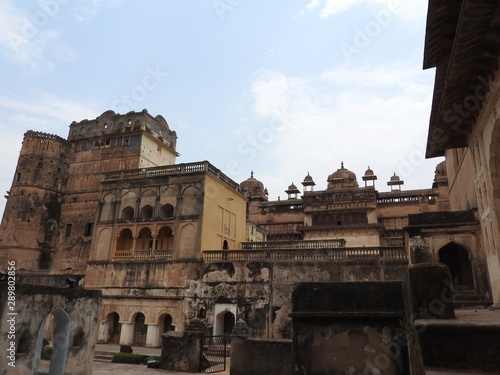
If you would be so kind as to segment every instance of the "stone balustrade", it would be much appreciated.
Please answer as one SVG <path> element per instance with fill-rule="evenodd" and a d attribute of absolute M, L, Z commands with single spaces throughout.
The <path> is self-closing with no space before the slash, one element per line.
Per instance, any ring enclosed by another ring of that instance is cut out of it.
<path fill-rule="evenodd" d="M 312 240 L 290 241 L 274 241 L 252 242 L 242 242 L 242 249 L 246 250 L 287 249 L 313 249 L 336 248 L 345 247 L 346 241 L 343 239 L 333 239 L 329 240 Z"/>
<path fill-rule="evenodd" d="M 245 250 L 226 250 L 204 251 L 203 256 L 204 260 L 208 262 L 223 262 L 252 261 L 266 261 L 270 262 L 275 261 L 334 261 L 365 259 L 398 260 L 407 260 L 407 255 L 404 248 L 386 247 L 355 247 L 351 248 L 334 248 L 312 249 L 291 249 Z"/>
<path fill-rule="evenodd" d="M 114 252 L 113 257 L 113 261 L 132 260 L 173 260 L 173 249 L 160 249 L 158 250 L 134 250 L 136 251 L 128 250 L 118 250 Z"/>

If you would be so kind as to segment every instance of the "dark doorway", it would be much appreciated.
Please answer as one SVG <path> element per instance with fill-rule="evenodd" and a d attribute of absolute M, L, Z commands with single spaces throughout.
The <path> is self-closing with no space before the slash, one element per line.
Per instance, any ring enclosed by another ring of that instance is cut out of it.
<path fill-rule="evenodd" d="M 119 323 L 120 318 L 119 317 L 119 313 L 118 315 L 115 311 L 114 313 L 108 315 L 108 320 L 107 318 L 108 323 L 109 335 L 109 342 L 115 344 L 119 344 L 120 339 L 121 327 L 121 323 Z"/>
<path fill-rule="evenodd" d="M 462 246 L 455 243 L 449 243 L 439 250 L 439 262 L 445 264 L 449 269 L 451 274 L 453 286 L 458 290 L 474 290 L 474 286 L 472 269 L 467 250 Z"/>
<path fill-rule="evenodd" d="M 134 342 L 134 345 L 139 346 L 145 346 L 146 342 L 147 332 L 147 326 L 145 323 L 145 318 L 144 314 L 140 313 L 138 313 L 135 318 Z"/>
<path fill-rule="evenodd" d="M 164 317 L 163 322 L 163 332 L 168 332 L 173 330 L 172 321 L 172 317 L 168 314 L 167 313 Z"/>
<path fill-rule="evenodd" d="M 235 323 L 235 318 L 234 314 L 228 311 L 224 314 L 223 329 L 223 333 L 227 344 L 228 343 L 230 342 L 230 336 L 233 330 Z"/>

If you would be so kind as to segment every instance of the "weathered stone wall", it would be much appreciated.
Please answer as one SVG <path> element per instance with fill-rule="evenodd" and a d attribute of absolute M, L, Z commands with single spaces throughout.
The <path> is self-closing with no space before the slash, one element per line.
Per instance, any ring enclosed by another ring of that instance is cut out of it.
<path fill-rule="evenodd" d="M 16 285 L 16 294 L 15 305 L 6 303 L 8 296 L 7 284 L 3 284 L 0 288 L 0 301 L 1 315 L 0 329 L 1 335 L 0 350 L 3 357 L 0 362 L 6 363 L 5 354 L 9 353 L 12 345 L 15 358 L 14 366 L 1 366 L 0 375 L 15 374 L 23 375 L 31 373 L 39 367 L 45 320 L 52 314 L 55 319 L 55 331 L 53 347 L 58 346 L 58 350 L 54 349 L 53 356 L 51 363 L 58 364 L 64 368 L 64 373 L 69 373 L 77 375 L 88 375 L 92 373 L 93 352 L 96 343 L 98 322 L 98 313 L 101 300 L 101 292 L 86 290 L 79 288 L 62 288 L 21 284 Z M 15 339 L 8 337 L 11 327 L 15 327 Z M 16 324 L 10 325 L 13 317 Z M 17 315 L 11 315 L 14 311 Z"/>
<path fill-rule="evenodd" d="M 292 340 L 271 340 L 249 339 L 239 339 L 233 336 L 231 343 L 231 367 L 230 371 L 231 375 L 250 375 L 261 374 L 284 375 L 291 375 L 293 362 L 292 351 Z"/>
<path fill-rule="evenodd" d="M 293 293 L 293 359 L 294 367 L 293 374 L 299 375 L 312 374 L 371 374 L 392 375 L 409 373 L 406 339 L 400 328 L 404 313 L 401 289 L 402 282 L 333 282 L 331 283 L 305 283 L 298 286 Z"/>
<path fill-rule="evenodd" d="M 291 321 L 289 317 L 291 310 L 291 297 L 293 289 L 297 284 L 304 282 L 351 281 L 373 281 L 404 280 L 408 262 L 400 260 L 356 259 L 337 262 L 236 262 L 201 264 L 202 269 L 201 281 L 193 281 L 187 295 L 188 310 L 194 313 L 201 304 L 206 311 L 206 323 L 209 327 L 214 325 L 213 314 L 217 298 L 222 296 L 238 306 L 236 319 L 244 319 L 248 324 L 251 336 L 265 338 L 291 338 Z"/>

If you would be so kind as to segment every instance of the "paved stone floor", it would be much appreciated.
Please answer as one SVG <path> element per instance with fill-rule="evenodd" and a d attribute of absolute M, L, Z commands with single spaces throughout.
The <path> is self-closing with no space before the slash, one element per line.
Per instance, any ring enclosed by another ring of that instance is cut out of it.
<path fill-rule="evenodd" d="M 132 374 L 162 374 L 183 375 L 196 374 L 194 373 L 180 372 L 157 369 L 150 369 L 143 365 L 132 365 L 111 363 L 99 362 L 94 362 L 92 375 L 109 375 Z M 226 371 L 215 373 L 221 375 L 229 375 L 229 362 L 226 367 Z"/>
<path fill-rule="evenodd" d="M 150 369 L 143 365 L 134 365 L 100 362 L 95 361 L 93 364 L 93 375 L 110 375 L 133 374 L 167 374 L 178 375 L 201 374 L 199 373 L 194 373 L 180 372 L 157 369 Z M 161 348 L 152 348 L 138 347 L 132 346 L 133 353 L 149 355 L 161 355 Z M 95 350 L 97 351 L 117 353 L 120 349 L 120 345 L 110 344 L 97 344 Z M 229 359 L 227 362 L 225 371 L 216 373 L 220 375 L 229 375 Z"/>

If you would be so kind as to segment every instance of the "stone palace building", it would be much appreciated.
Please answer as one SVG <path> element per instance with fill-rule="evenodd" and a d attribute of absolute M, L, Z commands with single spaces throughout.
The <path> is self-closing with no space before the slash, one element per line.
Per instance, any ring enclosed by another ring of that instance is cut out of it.
<path fill-rule="evenodd" d="M 404 190 L 404 182 L 395 175 L 385 185 L 385 191 L 378 191 L 376 173 L 369 167 L 361 178 L 361 187 L 355 174 L 342 163 L 327 178 L 326 188 L 317 190 L 315 180 L 307 173 L 299 187 L 292 184 L 285 189 L 287 199 L 270 201 L 264 184 L 252 175 L 239 185 L 207 161 L 176 164 L 176 134 L 161 115 L 154 117 L 144 110 L 120 115 L 108 110 L 94 119 L 71 123 L 67 139 L 34 131 L 26 131 L 1 226 L 0 239 L 0 269 L 11 259 L 16 259 L 19 277 L 27 284 L 58 285 L 65 276 L 78 283 L 79 287 L 102 292 L 98 341 L 157 347 L 161 342 L 161 334 L 170 330 L 183 330 L 191 318 L 198 317 L 214 335 L 229 333 L 238 318 L 247 321 L 253 337 L 286 338 L 291 337 L 290 304 L 291 291 L 297 283 L 307 281 L 350 281 L 403 280 L 408 263 L 441 262 L 449 266 L 457 292 L 456 303 L 470 304 L 498 302 L 489 243 L 493 227 L 486 219 L 496 218 L 491 205 L 474 203 L 474 191 L 463 182 L 465 197 L 457 192 L 457 178 L 462 172 L 454 166 L 463 157 L 471 169 L 474 162 L 463 149 L 446 152 L 430 143 L 429 156 L 446 154 L 446 162 L 439 163 L 428 189 Z M 474 180 L 480 192 L 484 182 Z M 489 199 L 485 189 L 481 199 Z M 484 170 L 479 176 L 489 176 Z"/>

